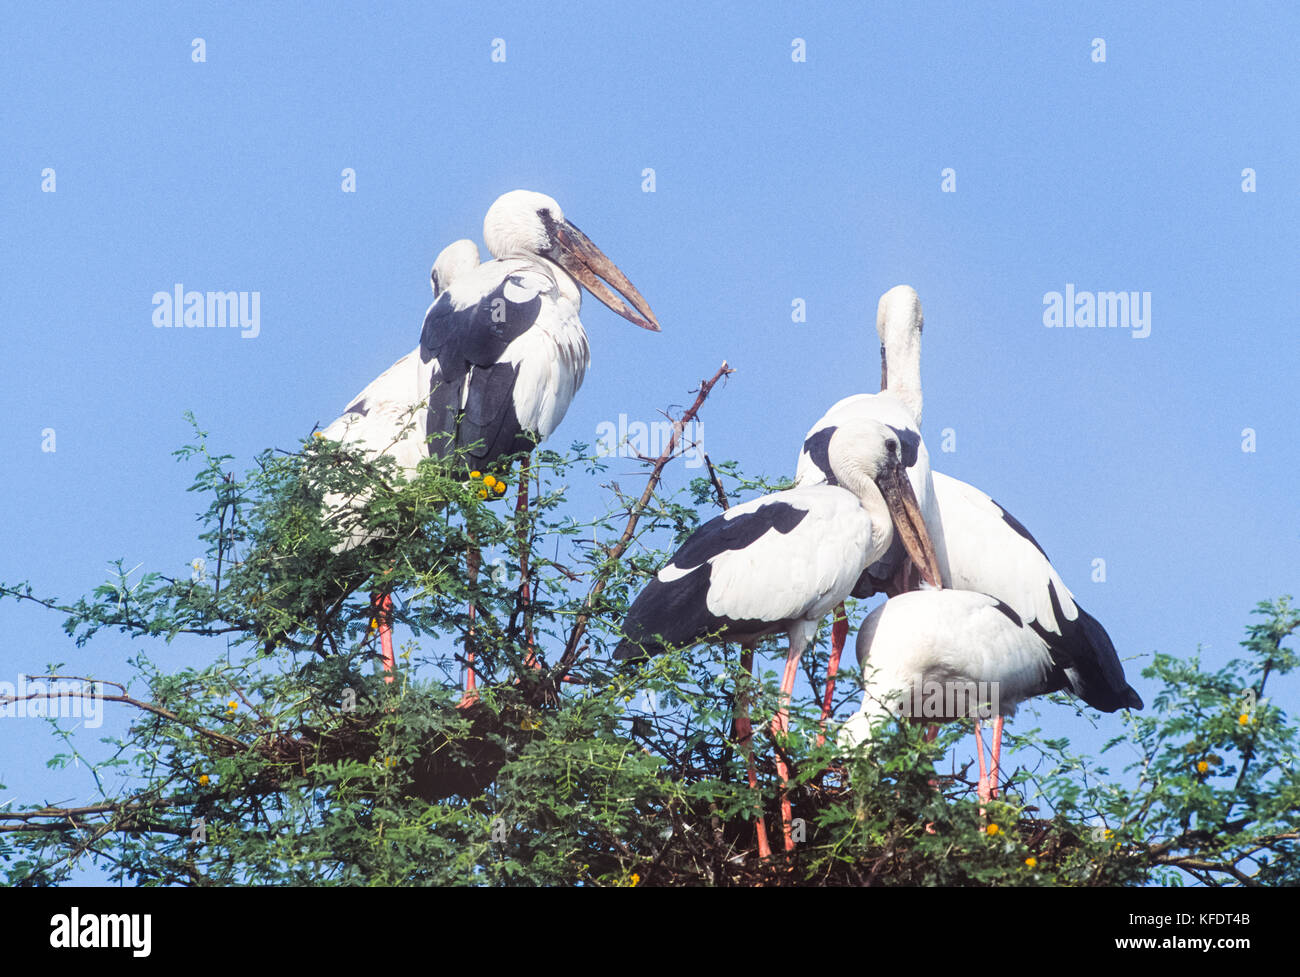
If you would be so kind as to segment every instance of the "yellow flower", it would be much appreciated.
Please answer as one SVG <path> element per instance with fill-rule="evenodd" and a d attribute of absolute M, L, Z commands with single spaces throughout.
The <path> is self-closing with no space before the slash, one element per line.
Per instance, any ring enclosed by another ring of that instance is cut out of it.
<path fill-rule="evenodd" d="M 227 704 L 227 714 L 234 714 L 238 708 L 238 704 L 236 700 L 230 700 Z"/>
<path fill-rule="evenodd" d="M 1250 723 L 1252 718 L 1247 714 L 1244 713 L 1240 715 L 1238 722 L 1242 725 L 1246 725 Z"/>
<path fill-rule="evenodd" d="M 497 479 L 491 475 L 487 475 L 483 480 L 485 486 L 491 488 L 497 483 Z"/>
<path fill-rule="evenodd" d="M 1204 774 L 1209 769 L 1209 764 L 1204 760 L 1198 762 L 1196 768 L 1198 773 Z"/>
<path fill-rule="evenodd" d="M 996 824 L 990 824 L 986 829 L 987 834 L 991 837 L 997 835 L 1000 830 L 999 826 Z"/>
<path fill-rule="evenodd" d="M 638 885 L 640 881 L 640 877 L 638 873 L 633 873 L 630 877 L 630 881 L 632 886 L 634 887 Z"/>
<path fill-rule="evenodd" d="M 470 476 L 471 479 L 478 479 L 482 477 L 482 473 L 476 470 L 475 471 L 471 471 Z"/>
<path fill-rule="evenodd" d="M 313 437 L 317 439 L 322 439 L 325 437 L 324 433 L 320 431 L 315 431 L 317 432 L 313 432 Z"/>
<path fill-rule="evenodd" d="M 1032 869 L 1036 867 L 1037 863 L 1037 859 L 1032 856 L 1025 859 L 1025 864 L 1028 868 Z"/>
<path fill-rule="evenodd" d="M 506 487 L 504 482 L 498 481 L 495 486 L 494 491 L 499 495 L 504 493 Z"/>
<path fill-rule="evenodd" d="M 210 782 L 209 775 L 203 774 L 198 778 L 198 782 L 200 786 L 207 786 Z"/>
<path fill-rule="evenodd" d="M 481 499 L 486 499 L 488 496 L 488 489 L 480 489 L 478 494 Z"/>

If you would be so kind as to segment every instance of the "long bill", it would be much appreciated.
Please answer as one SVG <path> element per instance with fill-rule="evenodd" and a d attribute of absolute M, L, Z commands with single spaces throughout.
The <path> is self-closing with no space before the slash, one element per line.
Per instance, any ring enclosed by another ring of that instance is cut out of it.
<path fill-rule="evenodd" d="M 891 515 L 895 530 L 909 557 L 918 568 L 924 580 L 935 588 L 942 588 L 942 579 L 937 556 L 925 526 L 918 502 L 902 464 L 895 463 L 882 473 L 877 481 Z"/>
<path fill-rule="evenodd" d="M 576 226 L 565 219 L 556 229 L 557 248 L 553 258 L 595 296 L 613 311 L 638 326 L 653 331 L 661 331 L 658 322 L 645 299 L 617 266 Z M 607 286 L 606 281 L 635 307 L 635 312 Z"/>

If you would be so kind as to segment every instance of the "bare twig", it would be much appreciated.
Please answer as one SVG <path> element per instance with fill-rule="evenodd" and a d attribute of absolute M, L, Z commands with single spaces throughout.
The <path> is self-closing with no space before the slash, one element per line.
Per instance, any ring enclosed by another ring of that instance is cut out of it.
<path fill-rule="evenodd" d="M 563 679 L 575 663 L 579 654 L 579 646 L 588 626 L 593 606 L 607 584 L 615 566 L 633 538 L 638 524 L 648 505 L 667 465 L 675 456 L 676 446 L 686 425 L 692 421 L 717 382 L 725 376 L 734 372 L 725 361 L 712 378 L 702 383 L 694 403 L 674 422 L 671 436 L 661 455 L 655 460 L 650 476 L 640 497 L 630 509 L 627 523 L 620 538 L 607 552 L 605 565 L 599 573 L 584 603 L 584 608 L 578 615 L 563 652 L 552 674 L 557 681 Z"/>
<path fill-rule="evenodd" d="M 714 467 L 706 451 L 703 456 L 709 472 L 710 478 L 714 487 L 720 507 L 725 511 L 730 507 L 727 496 Z"/>
<path fill-rule="evenodd" d="M 176 714 L 155 704 L 138 700 L 126 694 L 110 695 L 97 694 L 93 692 L 60 691 L 34 692 L 24 696 L 12 695 L 0 696 L 0 704 L 4 704 L 41 699 L 61 698 L 90 699 L 106 702 L 120 702 L 180 724 L 205 737 L 242 750 L 248 745 L 237 739 L 184 720 Z M 58 678 L 58 676 L 40 676 L 44 679 Z M 105 682 L 121 688 L 121 684 L 114 682 Z M 86 681 L 100 682 L 105 680 L 82 679 Z"/>

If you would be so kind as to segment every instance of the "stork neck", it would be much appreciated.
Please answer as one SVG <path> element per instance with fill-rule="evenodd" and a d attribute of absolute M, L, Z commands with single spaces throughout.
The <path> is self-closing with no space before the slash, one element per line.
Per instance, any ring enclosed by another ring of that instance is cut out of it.
<path fill-rule="evenodd" d="M 913 332 L 900 336 L 892 336 L 889 344 L 882 347 L 882 389 L 896 396 L 915 418 L 918 429 L 921 424 L 923 403 L 920 373 L 920 335 Z"/>
<path fill-rule="evenodd" d="M 873 547 L 882 553 L 893 541 L 893 523 L 891 514 L 880 489 L 863 467 L 850 462 L 833 466 L 834 474 L 841 487 L 855 495 L 870 518 Z"/>

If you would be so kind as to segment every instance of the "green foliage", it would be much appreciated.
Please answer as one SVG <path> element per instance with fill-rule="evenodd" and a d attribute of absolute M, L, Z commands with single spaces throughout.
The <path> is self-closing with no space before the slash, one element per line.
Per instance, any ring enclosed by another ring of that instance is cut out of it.
<path fill-rule="evenodd" d="M 578 516 L 563 495 L 568 479 L 599 477 L 604 465 L 578 445 L 570 456 L 536 452 L 528 511 L 514 510 L 515 472 L 485 473 L 512 483 L 503 493 L 451 463 L 424 462 L 408 484 L 389 460 L 370 461 L 336 443 L 313 438 L 296 454 L 265 453 L 241 476 L 198 430 L 179 458 L 196 465 L 206 559 L 188 580 L 118 568 L 110 581 L 71 605 L 37 596 L 29 585 L 0 585 L 0 594 L 59 610 L 79 646 L 106 630 L 153 641 L 129 661 L 130 682 L 106 689 L 135 722 L 107 759 L 62 770 L 70 778 L 90 769 L 92 797 L 77 808 L 15 807 L 0 814 L 0 856 L 11 884 L 56 884 L 94 865 L 106 878 L 144 885 L 629 885 L 644 884 L 1106 885 L 1300 883 L 1296 729 L 1265 689 L 1296 668 L 1296 653 L 1283 645 L 1300 622 L 1286 599 L 1259 604 L 1240 659 L 1205 673 L 1198 660 L 1158 654 L 1144 675 L 1162 685 L 1151 706 L 1110 743 L 1138 756 L 1118 775 L 1033 730 L 1008 731 L 1005 747 L 1026 770 L 998 800 L 980 805 L 967 771 L 935 771 L 967 729 L 952 724 L 931 744 L 920 727 L 886 725 L 874 746 L 846 757 L 820 731 L 812 703 L 794 703 L 792 732 L 775 744 L 764 720 L 778 707 L 776 675 L 748 676 L 734 647 L 708 646 L 674 652 L 638 667 L 614 667 L 609 656 L 628 605 L 671 548 L 715 512 L 722 493 L 741 498 L 772 488 L 723 463 L 679 497 L 649 494 L 645 507 L 610 485 L 608 512 Z M 378 671 L 372 591 L 391 590 L 403 643 L 395 682 Z M 797 844 L 784 855 L 774 745 L 789 762 Z M 213 647 L 202 667 L 176 669 L 169 644 L 182 635 Z M 755 855 L 754 812 L 761 811 L 777 854 L 765 863 Z M 480 684 L 478 698 L 462 700 L 460 683 L 470 639 Z M 51 719 L 62 744 L 55 766 L 83 756 L 72 733 Z M 804 663 L 815 690 L 826 659 L 824 634 Z M 739 739 L 734 719 L 745 702 L 756 726 L 752 745 Z M 471 546 L 486 554 L 476 576 L 465 571 Z"/>

